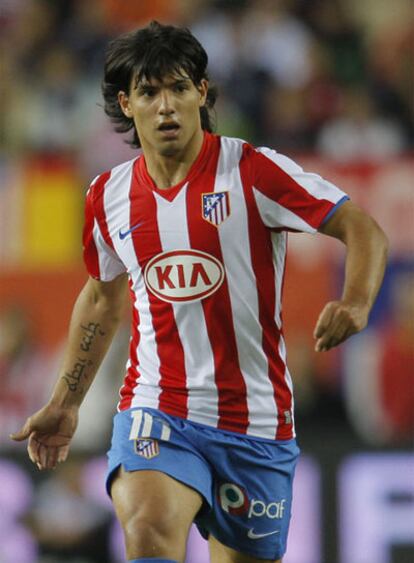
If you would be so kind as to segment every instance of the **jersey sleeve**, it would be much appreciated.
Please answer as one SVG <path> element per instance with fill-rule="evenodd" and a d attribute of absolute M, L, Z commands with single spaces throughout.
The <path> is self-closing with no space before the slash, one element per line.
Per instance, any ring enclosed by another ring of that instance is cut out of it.
<path fill-rule="evenodd" d="M 345 193 L 333 184 L 325 180 L 317 174 L 305 172 L 302 168 L 290 159 L 268 148 L 259 148 L 254 151 L 252 169 L 252 189 L 262 220 L 267 227 L 280 230 L 288 230 L 315 233 L 320 226 L 335 213 L 336 209 L 350 198 Z"/>
<path fill-rule="evenodd" d="M 127 270 L 111 245 L 106 242 L 102 232 L 94 210 L 94 201 L 93 184 L 86 194 L 85 209 L 85 219 L 83 233 L 83 255 L 85 265 L 90 276 L 101 281 L 111 281 Z"/>

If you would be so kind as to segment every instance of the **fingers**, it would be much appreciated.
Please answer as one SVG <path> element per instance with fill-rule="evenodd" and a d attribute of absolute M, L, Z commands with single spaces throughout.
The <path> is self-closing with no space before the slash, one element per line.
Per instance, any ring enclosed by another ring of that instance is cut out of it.
<path fill-rule="evenodd" d="M 77 425 L 77 412 L 53 409 L 51 406 L 47 406 L 28 418 L 22 429 L 10 436 L 13 440 L 21 441 L 28 438 L 28 444 L 27 448 L 29 456 L 32 462 L 36 464 L 39 469 L 52 469 L 56 467 L 57 463 L 66 460 L 69 450 L 69 445 Z"/>
<path fill-rule="evenodd" d="M 43 444 L 39 438 L 39 433 L 35 430 L 30 418 L 29 418 L 21 430 L 9 436 L 16 441 L 22 441 L 28 438 L 28 444 L 27 449 L 30 460 L 37 465 L 39 469 L 51 468 L 56 466 L 58 454 L 59 453 L 52 451 L 58 449 Z"/>
<path fill-rule="evenodd" d="M 317 340 L 315 346 L 315 351 L 327 351 L 341 343 L 358 330 L 352 309 L 339 302 L 331 302 L 326 305 L 319 318 L 315 328 L 314 335 Z"/>
<path fill-rule="evenodd" d="M 40 442 L 38 451 L 39 453 L 39 462 L 42 469 L 47 469 L 48 467 L 49 452 L 50 448 L 47 447 L 41 443 Z"/>
<path fill-rule="evenodd" d="M 37 465 L 38 469 L 42 469 L 40 450 L 41 446 L 41 442 L 40 442 L 33 433 L 29 438 L 27 449 L 29 457 L 32 462 Z"/>
<path fill-rule="evenodd" d="M 57 462 L 60 463 L 66 461 L 69 451 L 69 446 L 65 446 L 58 448 L 58 455 Z"/>
<path fill-rule="evenodd" d="M 66 460 L 69 450 L 69 445 L 63 446 L 55 446 L 44 443 L 42 437 L 35 434 L 32 434 L 29 439 L 28 446 L 28 454 L 31 461 L 41 470 L 56 469 L 57 464 Z"/>
<path fill-rule="evenodd" d="M 327 344 L 327 340 L 330 335 L 330 329 L 334 315 L 335 310 L 333 304 L 328 303 L 322 311 L 317 321 L 314 331 L 314 336 L 317 340 L 315 347 L 315 351 L 324 351 Z"/>
<path fill-rule="evenodd" d="M 40 444 L 33 436 L 30 436 L 29 439 L 27 449 L 29 457 L 32 462 L 36 464 L 39 462 L 39 456 L 38 452 Z"/>
<path fill-rule="evenodd" d="M 327 351 L 341 343 L 347 337 L 348 333 L 348 327 L 342 322 L 340 318 L 334 317 L 331 322 L 326 328 L 316 343 L 316 351 Z"/>
<path fill-rule="evenodd" d="M 59 448 L 54 446 L 47 446 L 40 444 L 39 450 L 40 468 L 38 464 L 39 469 L 55 469 L 57 465 L 59 453 Z"/>
<path fill-rule="evenodd" d="M 316 338 L 320 338 L 326 331 L 328 327 L 331 322 L 334 312 L 334 308 L 333 308 L 331 303 L 328 303 L 324 308 L 318 319 L 316 323 L 315 329 L 313 332 L 313 336 Z"/>

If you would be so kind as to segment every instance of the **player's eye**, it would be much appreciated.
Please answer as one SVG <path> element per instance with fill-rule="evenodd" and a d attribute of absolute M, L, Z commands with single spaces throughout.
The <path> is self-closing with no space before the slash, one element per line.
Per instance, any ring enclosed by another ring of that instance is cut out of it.
<path fill-rule="evenodd" d="M 183 92 L 188 89 L 186 85 L 182 83 L 177 83 L 179 84 L 174 85 L 174 91 L 179 92 L 179 93 Z"/>
<path fill-rule="evenodd" d="M 144 88 L 140 90 L 140 95 L 151 98 L 152 97 L 155 95 L 155 89 L 151 88 Z"/>

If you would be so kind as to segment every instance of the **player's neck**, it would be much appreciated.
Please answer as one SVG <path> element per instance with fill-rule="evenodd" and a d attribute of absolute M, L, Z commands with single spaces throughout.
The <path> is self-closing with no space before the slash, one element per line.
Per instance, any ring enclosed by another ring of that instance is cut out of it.
<path fill-rule="evenodd" d="M 180 151 L 170 156 L 165 156 L 151 150 L 143 150 L 146 164 L 147 170 L 158 189 L 167 189 L 176 185 L 186 177 L 190 169 L 200 152 L 203 144 L 204 134 L 202 130 L 198 131 L 187 145 Z"/>

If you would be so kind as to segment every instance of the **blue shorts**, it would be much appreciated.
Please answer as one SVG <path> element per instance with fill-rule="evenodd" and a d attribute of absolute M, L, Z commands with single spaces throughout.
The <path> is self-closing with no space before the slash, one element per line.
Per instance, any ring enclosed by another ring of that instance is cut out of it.
<path fill-rule="evenodd" d="M 165 414 L 157 410 L 146 408 L 135 408 L 115 414 L 111 448 L 108 454 L 109 464 L 107 482 L 108 494 L 113 474 L 121 464 L 126 471 L 151 470 L 160 471 L 198 491 L 204 499 L 204 505 L 194 520 L 204 538 L 211 534 L 223 544 L 246 554 L 265 559 L 279 559 L 285 554 L 291 510 L 293 477 L 299 451 L 295 440 L 281 441 L 248 438 L 243 435 L 217 429 Z"/>

